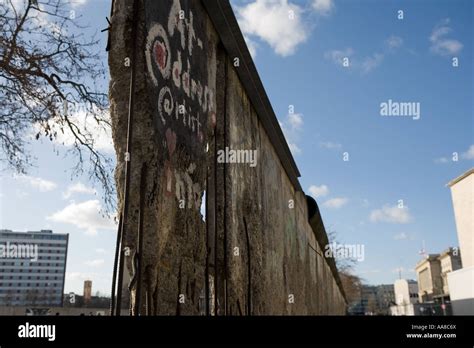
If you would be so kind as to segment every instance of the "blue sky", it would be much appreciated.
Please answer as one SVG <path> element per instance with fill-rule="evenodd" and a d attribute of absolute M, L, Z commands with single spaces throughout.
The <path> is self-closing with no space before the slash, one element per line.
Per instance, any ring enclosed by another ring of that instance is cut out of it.
<path fill-rule="evenodd" d="M 448 182 L 473 166 L 474 153 L 473 124 L 473 1 L 444 0 L 388 1 L 309 0 L 305 1 L 264 0 L 260 1 L 231 1 L 252 51 L 258 71 L 291 147 L 302 176 L 300 180 L 303 189 L 317 198 L 327 230 L 335 230 L 341 243 L 365 245 L 365 259 L 357 264 L 356 271 L 371 284 L 392 283 L 398 276 L 398 267 L 405 278 L 415 278 L 413 267 L 420 258 L 419 251 L 424 240 L 427 252 L 436 253 L 458 243 Z M 9 172 L 1 173 L 0 228 L 19 230 L 52 229 L 56 232 L 71 233 L 67 268 L 66 291 L 81 291 L 83 279 L 93 279 L 93 291 L 109 292 L 115 239 L 115 224 L 96 213 L 102 204 L 99 188 L 92 188 L 86 177 L 71 178 L 70 170 L 75 160 L 65 157 L 67 145 L 33 142 L 32 150 L 38 161 L 26 177 L 15 177 Z M 94 31 L 106 26 L 105 18 L 110 12 L 108 0 L 80 0 L 73 8 Z M 408 117 L 384 117 L 380 115 L 380 104 L 389 100 L 419 103 L 421 112 L 419 121 Z M 113 156 L 111 145 L 105 141 L 101 149 Z M 403 21 L 397 18 L 399 9 L 404 11 Z M 459 66 L 453 67 L 453 56 L 458 58 Z M 349 67 L 342 66 L 343 58 L 348 58 Z M 349 154 L 349 161 L 343 161 L 343 153 Z M 451 161 L 455 151 L 460 160 Z M 396 206 L 403 199 L 404 209 Z M 59 156 L 51 152 L 53 148 L 60 152 Z M 103 35 L 102 51 L 107 38 Z M 295 112 L 289 115 L 290 104 Z"/>

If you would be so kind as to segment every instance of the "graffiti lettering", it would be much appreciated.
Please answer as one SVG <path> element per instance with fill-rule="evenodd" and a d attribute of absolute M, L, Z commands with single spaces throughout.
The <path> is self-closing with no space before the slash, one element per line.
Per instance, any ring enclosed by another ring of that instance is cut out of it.
<path fill-rule="evenodd" d="M 160 91 L 158 101 L 158 111 L 163 125 L 166 125 L 166 120 L 164 116 L 164 114 L 171 116 L 174 107 L 173 98 L 170 89 L 167 87 L 163 87 Z"/>
<path fill-rule="evenodd" d="M 156 65 L 164 79 L 169 79 L 171 68 L 171 53 L 169 41 L 164 28 L 161 24 L 157 23 L 149 30 L 146 46 L 146 62 L 152 80 L 155 85 L 158 86 L 158 80 L 155 74 L 154 67 Z"/>
<path fill-rule="evenodd" d="M 158 131 L 163 137 L 168 154 L 164 160 L 164 190 L 166 195 L 176 197 L 180 205 L 184 202 L 187 208 L 199 209 L 201 204 L 201 185 L 192 181 L 196 174 L 195 165 L 193 164 L 184 169 L 176 165 L 175 152 L 178 146 L 195 160 L 204 153 L 204 129 L 209 124 L 215 126 L 216 120 L 216 114 L 214 108 L 214 90 L 208 86 L 207 55 L 198 56 L 208 49 L 207 42 L 200 39 L 195 28 L 202 26 L 198 18 L 188 6 L 184 12 L 180 0 L 173 0 L 167 17 L 166 12 L 162 15 L 154 16 L 148 23 L 148 32 L 145 55 L 148 73 L 152 82 L 152 88 L 153 98 L 157 98 L 157 115 L 156 119 Z"/>

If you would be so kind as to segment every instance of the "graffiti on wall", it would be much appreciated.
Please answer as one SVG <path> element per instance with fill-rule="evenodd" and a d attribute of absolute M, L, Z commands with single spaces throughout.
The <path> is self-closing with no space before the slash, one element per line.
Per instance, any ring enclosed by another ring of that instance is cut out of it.
<path fill-rule="evenodd" d="M 149 0 L 147 4 L 147 33 L 145 58 L 152 89 L 152 98 L 156 101 L 155 124 L 159 134 L 163 139 L 163 144 L 167 157 L 164 161 L 165 195 L 175 196 L 182 208 L 199 209 L 201 197 L 201 185 L 192 181 L 196 168 L 196 163 L 202 159 L 205 152 L 206 145 L 204 140 L 208 124 L 215 125 L 215 98 L 213 89 L 208 85 L 207 47 L 208 43 L 200 38 L 197 33 L 205 33 L 205 23 L 198 23 L 195 19 L 196 4 L 192 1 L 165 0 L 167 7 L 160 2 Z M 178 148 L 183 149 L 190 157 L 191 163 L 184 168 L 178 168 L 175 157 Z M 204 16 L 197 16 L 203 21 Z M 170 11 L 162 11 L 166 7 Z"/>

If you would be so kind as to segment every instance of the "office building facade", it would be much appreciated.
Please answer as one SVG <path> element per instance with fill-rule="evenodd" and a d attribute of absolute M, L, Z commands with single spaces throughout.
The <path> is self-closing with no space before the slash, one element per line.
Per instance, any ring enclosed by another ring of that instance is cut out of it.
<path fill-rule="evenodd" d="M 69 234 L 57 234 L 49 230 L 22 232 L 16 232 L 9 230 L 0 230 L 0 306 L 62 306 Z"/>

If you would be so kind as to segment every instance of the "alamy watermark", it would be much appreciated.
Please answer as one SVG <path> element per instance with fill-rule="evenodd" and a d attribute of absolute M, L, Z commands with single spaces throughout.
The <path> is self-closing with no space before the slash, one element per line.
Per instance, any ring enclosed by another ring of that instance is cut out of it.
<path fill-rule="evenodd" d="M 0 258 L 11 259 L 28 259 L 33 262 L 38 261 L 38 244 L 20 244 L 7 242 L 5 243 L 0 243 Z"/>
<path fill-rule="evenodd" d="M 334 242 L 326 245 L 324 254 L 326 258 L 343 259 L 354 259 L 360 262 L 364 261 L 365 257 L 365 248 L 363 244 L 341 244 Z"/>
<path fill-rule="evenodd" d="M 393 101 L 390 99 L 386 102 L 382 102 L 380 105 L 380 115 L 383 116 L 411 117 L 414 120 L 419 120 L 421 116 L 421 107 L 419 102 L 399 102 Z"/>
<path fill-rule="evenodd" d="M 249 164 L 250 167 L 256 167 L 257 163 L 257 159 L 258 151 L 256 150 L 233 150 L 226 146 L 225 150 L 217 150 L 217 159 L 218 163 L 239 164 Z"/>

